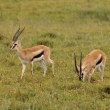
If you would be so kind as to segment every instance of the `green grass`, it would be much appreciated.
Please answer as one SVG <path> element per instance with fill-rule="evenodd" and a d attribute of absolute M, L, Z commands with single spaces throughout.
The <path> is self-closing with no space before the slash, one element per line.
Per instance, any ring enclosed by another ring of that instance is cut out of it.
<path fill-rule="evenodd" d="M 0 103 L 0 110 L 110 110 L 110 73 L 109 75 L 110 68 L 109 61 L 110 63 L 110 50 L 109 46 L 110 38 L 110 2 L 107 0 L 67 0 L 69 1 L 63 0 L 22 0 L 24 1 L 16 0 L 2 0 L 0 3 Z M 24 37 L 22 44 L 23 48 L 31 47 L 36 45 L 43 44 L 49 46 L 51 49 L 51 57 L 55 63 L 55 77 L 52 77 L 51 69 L 51 65 L 47 64 L 48 66 L 48 70 L 46 76 L 47 77 L 43 77 L 43 70 L 38 63 L 34 63 L 34 75 L 31 77 L 29 65 L 27 67 L 22 81 L 20 80 L 21 70 L 21 64 L 15 52 L 9 51 L 12 36 L 18 28 L 19 24 L 22 29 L 25 25 L 25 30 L 20 37 L 20 38 Z M 84 83 L 80 82 L 79 81 L 74 68 L 73 57 L 74 51 L 79 59 L 81 50 L 84 58 L 87 54 L 94 49 L 101 49 L 106 53 L 107 57 L 107 61 L 105 69 L 104 82 L 98 81 L 100 77 L 98 72 L 93 73 L 94 82 L 90 83 L 87 82 L 87 77 Z"/>

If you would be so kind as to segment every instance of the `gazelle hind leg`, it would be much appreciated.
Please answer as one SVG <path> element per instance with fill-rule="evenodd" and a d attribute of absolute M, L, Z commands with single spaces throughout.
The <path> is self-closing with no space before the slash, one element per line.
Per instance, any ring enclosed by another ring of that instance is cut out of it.
<path fill-rule="evenodd" d="M 103 66 L 99 66 L 97 69 L 100 73 L 100 79 L 103 81 L 104 69 L 104 67 Z"/>
<path fill-rule="evenodd" d="M 50 59 L 49 59 L 46 61 L 52 64 L 52 74 L 54 77 L 54 61 Z"/>
<path fill-rule="evenodd" d="M 52 74 L 54 77 L 54 61 L 50 59 L 50 50 L 51 49 L 47 48 L 47 51 L 44 52 L 44 60 L 47 62 L 52 64 Z"/>
<path fill-rule="evenodd" d="M 44 69 L 44 73 L 43 76 L 45 76 L 46 75 L 47 67 L 44 61 L 45 60 L 43 60 L 39 61 L 39 62 L 43 68 Z"/>

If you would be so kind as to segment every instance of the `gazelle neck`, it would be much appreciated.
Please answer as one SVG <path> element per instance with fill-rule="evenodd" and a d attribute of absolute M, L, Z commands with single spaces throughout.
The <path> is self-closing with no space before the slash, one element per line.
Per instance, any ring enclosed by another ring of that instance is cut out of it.
<path fill-rule="evenodd" d="M 17 46 L 17 50 L 16 48 L 18 56 L 21 58 L 23 58 L 24 54 L 21 44 L 18 44 Z"/>
<path fill-rule="evenodd" d="M 86 73 L 89 73 L 91 70 L 92 69 L 94 68 L 89 64 L 91 63 L 87 63 L 87 64 L 82 66 L 82 70 Z"/>

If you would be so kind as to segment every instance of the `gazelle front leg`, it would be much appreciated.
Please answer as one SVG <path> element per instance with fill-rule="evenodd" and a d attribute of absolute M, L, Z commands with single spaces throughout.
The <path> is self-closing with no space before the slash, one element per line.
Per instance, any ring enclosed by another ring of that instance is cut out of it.
<path fill-rule="evenodd" d="M 85 75 L 87 74 L 83 74 L 83 78 L 82 80 L 84 83 L 85 77 Z"/>
<path fill-rule="evenodd" d="M 23 76 L 26 66 L 26 64 L 22 64 L 22 70 L 21 79 L 21 81 Z"/>
<path fill-rule="evenodd" d="M 31 73 L 33 76 L 33 62 L 30 62 L 30 67 Z"/>
<path fill-rule="evenodd" d="M 88 76 L 88 82 L 90 83 L 92 75 L 91 76 L 91 72 Z"/>
<path fill-rule="evenodd" d="M 88 81 L 90 84 L 92 75 L 94 73 L 95 69 L 94 68 L 92 69 L 91 70 L 88 74 Z"/>

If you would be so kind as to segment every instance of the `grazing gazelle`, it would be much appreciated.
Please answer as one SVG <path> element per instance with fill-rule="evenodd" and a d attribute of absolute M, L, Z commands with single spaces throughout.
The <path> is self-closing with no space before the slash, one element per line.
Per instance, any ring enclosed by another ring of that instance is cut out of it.
<path fill-rule="evenodd" d="M 80 63 L 80 67 L 78 68 L 76 61 L 76 56 L 74 53 L 74 62 L 76 71 L 80 81 L 84 81 L 86 73 L 88 76 L 88 82 L 90 82 L 92 75 L 94 72 L 96 68 L 100 73 L 101 80 L 103 81 L 104 67 L 105 67 L 106 59 L 106 54 L 100 50 L 94 50 L 88 54 L 83 60 L 83 63 L 82 60 L 82 52 L 81 54 Z"/>
<path fill-rule="evenodd" d="M 16 50 L 19 58 L 22 64 L 22 70 L 21 79 L 22 79 L 26 66 L 26 64 L 30 63 L 28 64 L 30 64 L 31 74 L 33 74 L 33 62 L 38 61 L 44 69 L 44 73 L 43 76 L 47 75 L 46 74 L 47 68 L 45 62 L 46 61 L 52 64 L 52 73 L 54 76 L 54 64 L 53 60 L 50 59 L 50 48 L 44 45 L 39 45 L 31 48 L 23 49 L 22 48 L 20 40 L 19 42 L 18 39 L 19 35 L 23 32 L 24 29 L 23 27 L 23 30 L 20 31 L 20 27 L 16 32 L 12 38 L 12 43 L 10 49 L 11 50 Z"/>

